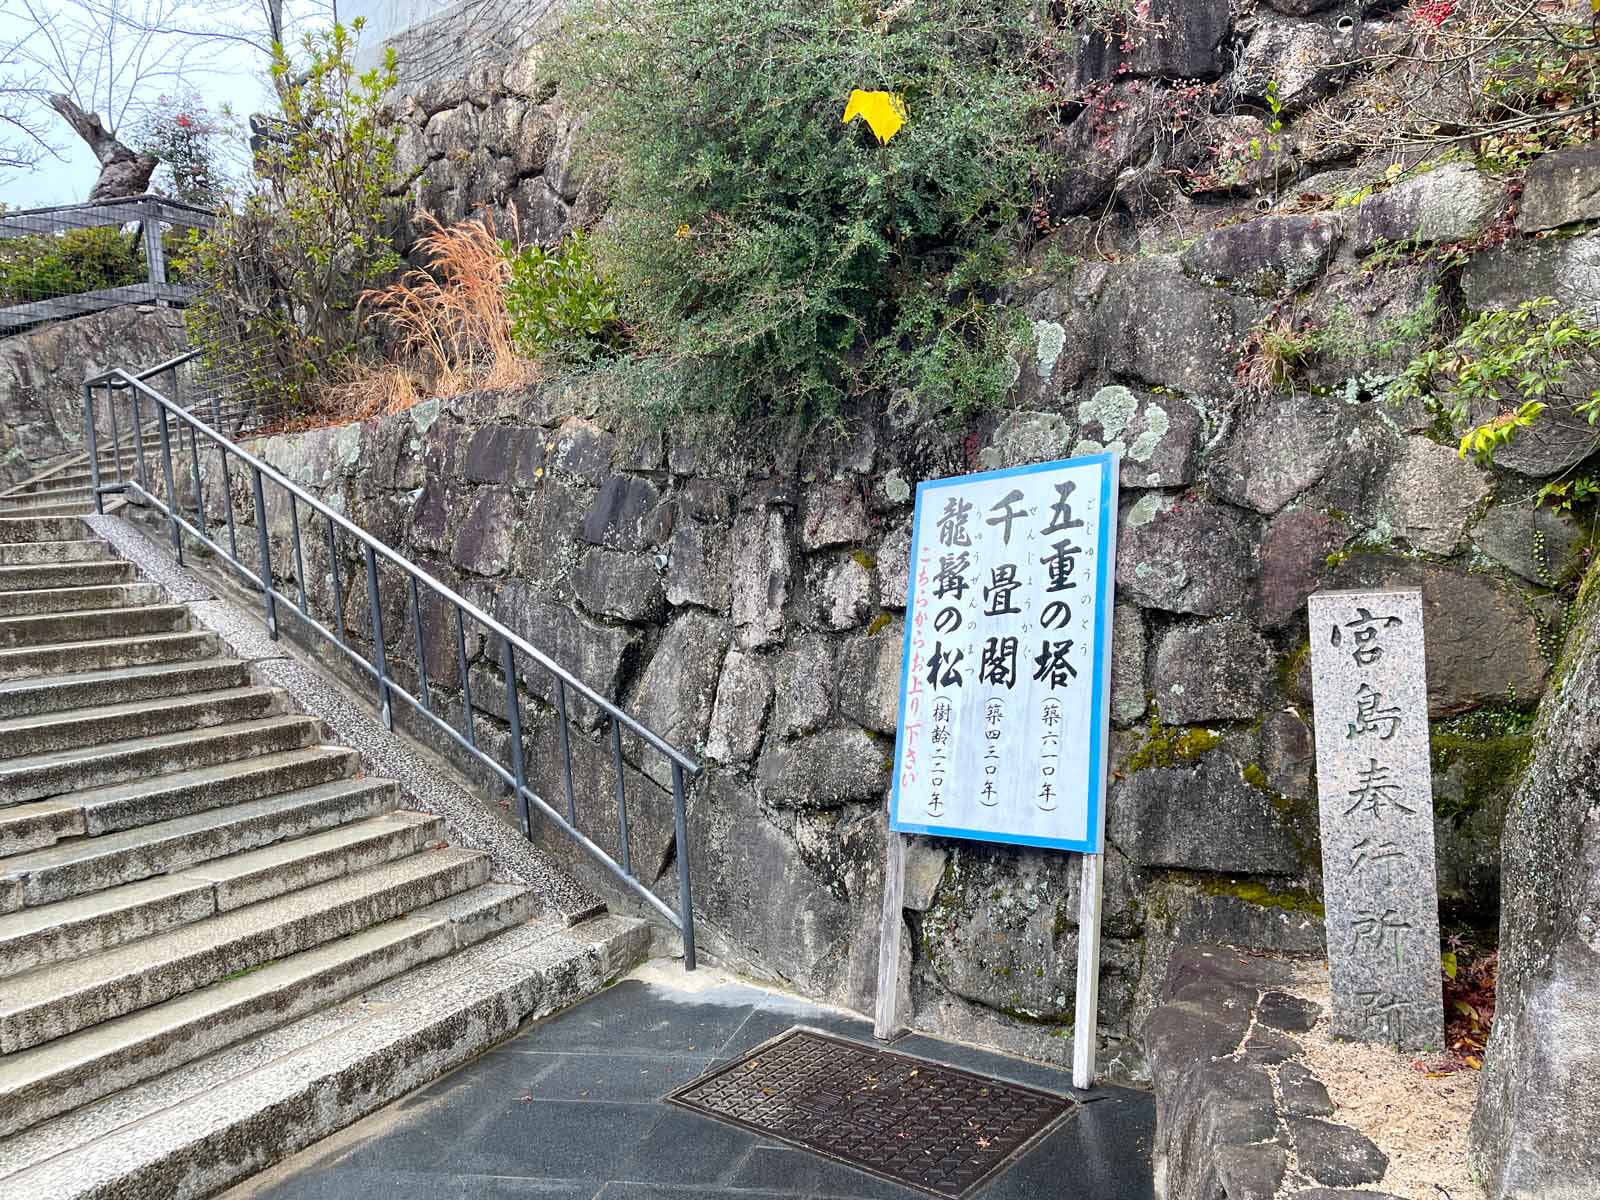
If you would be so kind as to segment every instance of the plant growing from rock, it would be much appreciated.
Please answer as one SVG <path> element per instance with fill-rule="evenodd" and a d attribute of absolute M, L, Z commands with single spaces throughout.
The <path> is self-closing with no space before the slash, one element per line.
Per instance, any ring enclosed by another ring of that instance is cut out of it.
<path fill-rule="evenodd" d="M 1015 237 L 1031 208 L 1043 167 L 1037 118 L 1050 99 L 1037 80 L 1044 33 L 1027 0 L 898 4 L 884 10 L 838 0 L 750 5 L 733 0 L 584 0 L 572 13 L 554 64 L 573 108 L 588 113 L 591 153 L 612 182 L 613 208 L 592 244 L 600 267 L 616 280 L 632 353 L 610 368 L 658 416 L 744 413 L 756 408 L 818 416 L 834 412 L 845 398 L 904 389 L 926 406 L 964 409 L 997 401 L 1008 389 L 1027 323 L 995 302 Z M 847 99 L 857 88 L 901 95 L 907 124 L 884 146 L 863 125 L 840 122 Z"/>
<path fill-rule="evenodd" d="M 1577 313 L 1557 311 L 1555 299 L 1543 296 L 1508 310 L 1487 311 L 1471 319 L 1451 343 L 1425 351 L 1412 360 L 1388 390 L 1391 401 L 1422 400 L 1455 427 L 1469 426 L 1460 441 L 1460 454 L 1490 464 L 1496 451 L 1534 423 L 1553 405 L 1584 417 L 1592 426 L 1600 417 L 1600 329 Z"/>
<path fill-rule="evenodd" d="M 575 229 L 553 250 L 531 245 L 515 251 L 508 243 L 501 248 L 510 275 L 503 297 L 509 320 L 510 338 L 519 352 L 534 358 L 555 354 L 588 358 L 603 348 L 614 348 L 621 336 L 616 286 L 597 268 L 586 233 Z"/>
<path fill-rule="evenodd" d="M 271 394 L 285 387 L 303 399 L 310 384 L 338 376 L 363 339 L 357 312 L 360 296 L 392 275 L 402 265 L 387 236 L 385 198 L 393 176 L 394 135 L 381 110 L 397 79 L 392 49 L 381 67 L 358 73 L 353 61 L 362 19 L 303 38 L 299 60 L 276 46 L 272 71 L 284 118 L 256 155 L 256 186 L 225 210 L 217 228 L 194 236 L 180 265 L 200 293 L 185 313 L 191 336 L 209 366 L 241 368 L 244 388 Z"/>

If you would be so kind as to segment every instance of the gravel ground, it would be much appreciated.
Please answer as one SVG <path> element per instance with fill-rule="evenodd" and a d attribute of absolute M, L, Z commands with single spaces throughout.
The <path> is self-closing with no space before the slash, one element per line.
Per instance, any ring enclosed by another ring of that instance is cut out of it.
<path fill-rule="evenodd" d="M 1314 966 L 1301 973 L 1293 990 L 1323 1007 L 1324 1016 L 1310 1033 L 1295 1036 L 1303 1044 L 1305 1064 L 1325 1085 L 1338 1110 L 1333 1119 L 1353 1127 L 1373 1140 L 1391 1159 L 1380 1190 L 1411 1200 L 1485 1200 L 1485 1194 L 1467 1163 L 1468 1131 L 1481 1080 L 1476 1070 L 1454 1068 L 1452 1057 L 1401 1054 L 1382 1046 L 1333 1040 L 1329 1030 L 1329 987 L 1326 967 Z"/>

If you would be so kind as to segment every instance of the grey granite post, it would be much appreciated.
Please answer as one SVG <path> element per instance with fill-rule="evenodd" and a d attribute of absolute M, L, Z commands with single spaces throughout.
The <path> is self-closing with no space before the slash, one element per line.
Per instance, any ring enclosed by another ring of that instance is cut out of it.
<path fill-rule="evenodd" d="M 1422 601 L 1419 591 L 1321 592 L 1309 597 L 1316 754 L 1334 1035 L 1350 1039 L 1386 1043 L 1405 1050 L 1443 1049 L 1443 1014 Z"/>

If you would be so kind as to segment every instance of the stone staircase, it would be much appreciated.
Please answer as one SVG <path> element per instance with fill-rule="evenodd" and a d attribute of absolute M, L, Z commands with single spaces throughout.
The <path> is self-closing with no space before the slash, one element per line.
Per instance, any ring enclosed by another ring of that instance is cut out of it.
<path fill-rule="evenodd" d="M 43 517 L 84 514 L 92 510 L 91 473 L 87 454 L 80 454 L 74 459 L 55 465 L 0 493 L 0 516 L 36 516 Z M 116 455 L 109 450 L 98 455 L 103 484 L 115 480 L 118 463 Z M 133 470 L 132 452 L 124 451 L 120 462 L 125 476 Z"/>
<path fill-rule="evenodd" d="M 498 1017 L 460 1028 L 427 1059 L 433 1074 L 515 1028 L 528 1014 L 582 994 L 642 954 L 649 935 L 636 923 L 605 917 L 572 931 L 524 885 L 493 882 L 485 853 L 448 846 L 442 819 L 405 809 L 397 782 L 364 776 L 357 751 L 329 743 L 321 720 L 294 712 L 283 689 L 259 685 L 219 641 L 72 517 L 0 515 L 0 1197 L 204 1196 L 433 1076 L 397 1071 L 388 1086 L 364 1091 L 335 1070 L 297 1125 L 271 1089 L 232 1125 L 210 1129 L 211 1093 L 231 1070 L 259 1091 L 263 1061 L 278 1063 L 287 1095 L 341 1057 L 319 1046 L 333 1005 L 351 1022 L 369 1020 L 370 990 L 382 984 L 418 1020 L 451 1015 L 436 993 L 444 979 L 461 995 L 490 986 Z M 281 1113 L 246 1152 L 218 1150 L 266 1109 Z M 551 962 L 568 962 L 561 987 L 552 985 Z M 485 984 L 481 965 L 498 964 Z"/>

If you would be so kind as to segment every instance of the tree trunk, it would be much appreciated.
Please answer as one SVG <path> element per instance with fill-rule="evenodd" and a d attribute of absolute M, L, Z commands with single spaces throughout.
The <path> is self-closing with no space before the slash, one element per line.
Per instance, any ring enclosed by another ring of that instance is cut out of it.
<path fill-rule="evenodd" d="M 107 130 L 98 115 L 86 112 L 70 98 L 64 95 L 56 95 L 51 98 L 52 106 L 88 145 L 101 165 L 100 175 L 88 198 L 92 201 L 130 197 L 144 194 L 158 162 L 156 156 L 136 153 Z"/>

